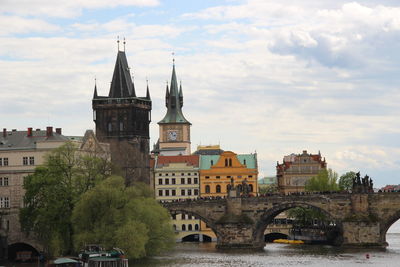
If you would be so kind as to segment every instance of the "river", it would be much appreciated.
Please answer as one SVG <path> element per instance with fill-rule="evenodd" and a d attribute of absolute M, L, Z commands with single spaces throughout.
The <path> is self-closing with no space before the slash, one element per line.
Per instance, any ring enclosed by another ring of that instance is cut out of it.
<path fill-rule="evenodd" d="M 149 267 L 173 267 L 177 266 L 188 267 L 204 267 L 208 266 L 227 267 L 234 266 L 245 267 L 250 266 L 254 267 L 263 266 L 321 266 L 326 267 L 333 266 L 337 267 L 348 266 L 400 266 L 400 223 L 398 228 L 391 229 L 387 235 L 387 241 L 390 245 L 385 249 L 345 249 L 338 247 L 310 245 L 290 245 L 269 243 L 265 246 L 264 250 L 256 252 L 231 250 L 233 251 L 220 251 L 216 249 L 214 243 L 181 243 L 177 244 L 174 250 L 164 255 L 143 261 L 137 262 L 130 262 L 130 266 Z M 17 264 L 9 263 L 3 263 L 4 266 L 27 267 L 38 266 L 35 264 Z"/>

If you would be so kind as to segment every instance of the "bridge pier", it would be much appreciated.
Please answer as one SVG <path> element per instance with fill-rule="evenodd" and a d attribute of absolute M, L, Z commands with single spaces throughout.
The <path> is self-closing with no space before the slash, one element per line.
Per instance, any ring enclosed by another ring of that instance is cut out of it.
<path fill-rule="evenodd" d="M 384 248 L 388 245 L 384 238 L 381 237 L 380 228 L 380 222 L 356 221 L 352 221 L 348 222 L 342 222 L 343 230 L 343 241 L 342 246 L 349 247 L 371 247 Z"/>
<path fill-rule="evenodd" d="M 253 235 L 254 224 L 240 224 L 228 223 L 226 224 L 219 224 L 216 226 L 217 236 L 217 248 L 220 249 L 262 249 L 265 245 L 263 239 L 259 242 L 258 240 L 254 240 Z"/>

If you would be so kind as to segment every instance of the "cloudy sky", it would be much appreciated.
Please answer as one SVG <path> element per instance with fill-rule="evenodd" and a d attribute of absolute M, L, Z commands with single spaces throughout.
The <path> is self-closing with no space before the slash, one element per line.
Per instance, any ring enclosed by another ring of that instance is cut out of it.
<path fill-rule="evenodd" d="M 151 131 L 152 143 L 158 138 L 158 123 L 165 113 L 164 97 L 166 80 L 170 80 L 172 64 L 171 52 L 175 52 L 177 76 L 182 82 L 184 93 L 184 112 L 188 120 L 192 122 L 192 150 L 198 145 L 220 144 L 223 149 L 241 153 L 258 152 L 260 175 L 274 175 L 276 162 L 281 161 L 284 155 L 303 152 L 320 153 L 326 158 L 329 167 L 341 174 L 349 170 L 360 171 L 371 176 L 377 186 L 400 183 L 400 5 L 398 0 L 373 0 L 355 1 L 331 0 L 323 1 L 301 0 L 214 0 L 190 1 L 168 0 L 86 0 L 64 1 L 42 0 L 0 0 L 0 36 L 1 126 L 8 129 L 44 128 L 49 125 L 62 128 L 65 135 L 82 135 L 86 129 L 93 129 L 91 103 L 95 76 L 100 96 L 108 94 L 117 48 L 116 38 L 126 36 L 126 51 L 138 96 L 144 96 L 146 83 L 148 78 L 153 104 Z"/>

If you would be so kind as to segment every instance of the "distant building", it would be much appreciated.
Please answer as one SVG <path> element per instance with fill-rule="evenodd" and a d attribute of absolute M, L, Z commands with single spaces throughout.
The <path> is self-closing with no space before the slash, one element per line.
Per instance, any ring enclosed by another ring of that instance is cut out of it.
<path fill-rule="evenodd" d="M 156 156 L 154 160 L 154 180 L 155 195 L 157 200 L 168 201 L 189 199 L 190 198 L 198 198 L 200 193 L 199 180 L 199 155 L 181 155 L 179 156 Z M 177 235 L 176 237 L 177 241 L 183 241 L 187 239 L 202 241 L 199 230 L 200 230 L 200 220 L 184 214 L 180 214 L 172 216 L 173 226 Z"/>
<path fill-rule="evenodd" d="M 112 163 L 118 168 L 121 175 L 125 177 L 126 183 L 129 185 L 135 182 L 142 182 L 150 184 L 149 128 L 149 124 L 151 120 L 151 112 L 152 104 L 148 86 L 146 96 L 142 97 L 136 96 L 135 87 L 132 80 L 125 52 L 123 51 L 118 51 L 115 67 L 108 96 L 99 96 L 97 92 L 97 85 L 95 85 L 94 93 L 92 103 L 93 113 L 93 117 L 96 127 L 96 136 L 100 142 L 106 143 L 110 144 Z"/>
<path fill-rule="evenodd" d="M 229 151 L 225 151 L 218 155 L 200 155 L 200 197 L 226 197 L 228 192 L 227 188 L 232 180 L 235 186 L 240 186 L 245 180 L 250 187 L 251 194 L 256 195 L 258 191 L 257 179 L 258 175 L 257 154 L 239 154 Z M 215 241 L 216 236 L 210 228 L 209 229 L 203 221 L 201 225 L 202 234 L 212 237 Z"/>
<path fill-rule="evenodd" d="M 197 150 L 192 154 L 201 155 L 219 155 L 223 153 L 224 152 L 220 147 L 219 145 L 213 145 L 203 146 L 199 145 L 197 148 Z"/>
<path fill-rule="evenodd" d="M 380 190 L 380 191 L 385 192 L 400 192 L 400 185 L 387 185 L 383 187 Z"/>
<path fill-rule="evenodd" d="M 305 185 L 307 181 L 318 174 L 320 170 L 327 168 L 327 164 L 324 157 L 323 159 L 320 153 L 316 154 L 309 154 L 305 149 L 302 154 L 293 154 L 283 157 L 283 163 L 277 162 L 276 171 L 277 169 L 277 176 L 279 191 L 285 194 L 297 192 L 304 192 Z"/>
<path fill-rule="evenodd" d="M 259 186 L 266 185 L 273 185 L 277 184 L 277 177 L 275 176 L 267 176 L 269 177 L 264 177 L 258 180 L 258 184 Z"/>

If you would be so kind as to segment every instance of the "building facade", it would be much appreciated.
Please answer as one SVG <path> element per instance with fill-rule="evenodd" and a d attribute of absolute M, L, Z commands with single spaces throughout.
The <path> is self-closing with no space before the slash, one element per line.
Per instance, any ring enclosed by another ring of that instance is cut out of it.
<path fill-rule="evenodd" d="M 184 116 L 182 111 L 183 103 L 183 93 L 181 84 L 178 91 L 178 86 L 175 69 L 175 63 L 173 66 L 170 88 L 166 88 L 165 104 L 167 108 L 167 112 L 163 119 L 158 122 L 159 126 L 159 139 L 157 143 L 156 150 L 158 154 L 167 156 L 176 155 L 191 155 L 191 147 L 190 130 L 191 124 Z"/>
<path fill-rule="evenodd" d="M 52 127 L 47 127 L 46 130 L 28 128 L 27 131 L 16 131 L 18 130 L 7 131 L 5 128 L 0 138 L 0 199 L 1 225 L 1 235 L 7 238 L 6 242 L 7 246 L 3 248 L 1 252 L 3 258 L 7 257 L 7 247 L 11 248 L 17 244 L 25 244 L 39 250 L 41 247 L 33 237 L 23 234 L 20 227 L 19 218 L 19 210 L 23 205 L 23 199 L 25 192 L 23 187 L 24 177 L 34 173 L 35 168 L 43 164 L 45 160 L 45 155 L 52 150 L 62 145 L 70 139 L 62 135 L 60 127 L 54 132 Z"/>
<path fill-rule="evenodd" d="M 320 170 L 327 168 L 327 164 L 324 157 L 323 159 L 320 153 L 316 154 L 310 154 L 305 150 L 300 154 L 293 154 L 283 157 L 283 163 L 277 162 L 276 170 L 277 170 L 278 187 L 280 192 L 286 194 L 294 193 L 299 192 L 304 192 L 306 182 L 310 179 L 318 174 Z"/>
<path fill-rule="evenodd" d="M 181 156 L 156 156 L 154 166 L 154 175 L 155 179 L 154 184 L 156 199 L 163 201 L 174 201 L 197 198 L 199 195 L 200 190 L 199 183 L 199 155 L 183 155 Z M 193 240 L 201 241 L 202 237 L 199 235 L 200 221 L 192 216 L 190 216 L 183 214 L 177 214 L 172 217 L 174 230 L 175 229 L 177 241 Z"/>
<path fill-rule="evenodd" d="M 110 144 L 111 157 L 113 165 L 117 167 L 121 175 L 125 177 L 126 183 L 129 185 L 135 182 L 144 182 L 150 185 L 149 128 L 152 104 L 148 86 L 147 92 L 145 97 L 136 97 L 135 87 L 131 78 L 126 56 L 124 51 L 118 51 L 113 75 L 111 85 L 108 96 L 99 96 L 97 93 L 97 85 L 95 85 L 94 94 L 92 102 L 93 114 L 93 119 L 96 125 L 96 136 L 99 141 Z"/>
<path fill-rule="evenodd" d="M 257 154 L 241 154 L 239 155 L 230 151 L 225 151 L 218 155 L 200 155 L 200 197 L 226 197 L 228 193 L 228 186 L 232 181 L 234 185 L 240 187 L 245 181 L 250 187 L 250 194 L 255 196 L 258 191 L 257 176 L 258 178 Z M 209 227 L 203 222 L 201 222 L 201 231 L 203 235 L 209 236 L 214 240 L 217 238 Z"/>

